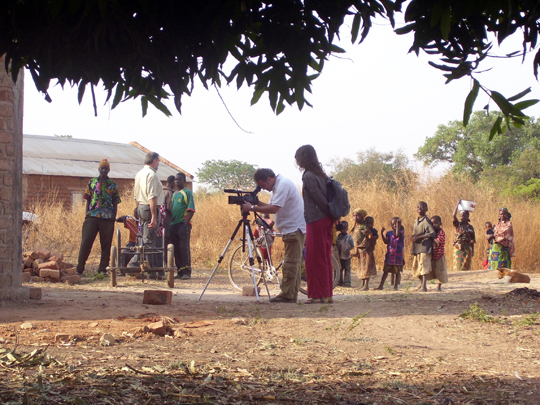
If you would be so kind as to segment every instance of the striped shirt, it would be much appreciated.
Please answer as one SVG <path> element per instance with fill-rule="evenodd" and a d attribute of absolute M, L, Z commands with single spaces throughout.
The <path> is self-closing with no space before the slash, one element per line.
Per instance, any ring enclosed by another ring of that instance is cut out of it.
<path fill-rule="evenodd" d="M 441 227 L 438 232 L 436 230 L 437 236 L 435 239 L 438 243 L 433 245 L 432 260 L 437 260 L 445 255 L 445 233 L 444 231 Z"/>

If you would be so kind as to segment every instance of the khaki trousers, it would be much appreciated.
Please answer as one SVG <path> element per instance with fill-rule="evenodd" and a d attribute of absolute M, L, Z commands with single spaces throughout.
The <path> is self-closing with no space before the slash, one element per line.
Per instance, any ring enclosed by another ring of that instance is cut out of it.
<path fill-rule="evenodd" d="M 305 235 L 298 229 L 296 232 L 288 234 L 284 234 L 282 238 L 285 250 L 284 261 L 282 268 L 282 273 L 281 292 L 279 295 L 284 298 L 296 300 L 300 286 L 301 278 L 301 266 L 305 239 Z"/>

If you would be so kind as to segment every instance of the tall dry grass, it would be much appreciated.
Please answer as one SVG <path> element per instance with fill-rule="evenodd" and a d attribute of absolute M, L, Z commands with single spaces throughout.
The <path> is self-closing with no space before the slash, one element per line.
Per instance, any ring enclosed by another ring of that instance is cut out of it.
<path fill-rule="evenodd" d="M 484 225 L 487 220 L 496 224 L 499 207 L 506 206 L 512 214 L 516 244 L 516 256 L 513 262 L 513 268 L 527 272 L 540 271 L 536 256 L 540 249 L 540 211 L 536 203 L 496 196 L 497 190 L 480 189 L 469 182 L 450 178 L 436 179 L 424 178 L 423 183 L 403 187 L 393 192 L 380 187 L 380 182 L 374 181 L 357 184 L 343 184 L 348 189 L 352 208 L 364 208 L 375 220 L 375 228 L 380 231 L 383 226 L 389 230 L 391 216 L 402 217 L 407 239 L 405 247 L 406 259 L 406 268 L 410 268 L 411 262 L 409 237 L 416 217 L 416 203 L 423 200 L 429 204 L 428 216 L 440 215 L 447 236 L 446 253 L 448 268 L 452 268 L 454 230 L 452 226 L 452 214 L 458 199 L 477 201 L 478 206 L 471 215 L 471 222 L 477 233 L 477 247 L 472 267 L 481 270 L 487 244 L 484 238 Z M 196 213 L 194 217 L 191 243 L 193 268 L 214 268 L 241 216 L 239 206 L 227 204 L 227 195 L 221 194 L 209 195 L 195 193 Z M 38 231 L 31 234 L 23 247 L 25 251 L 41 247 L 64 253 L 66 261 L 76 263 L 81 237 L 81 230 L 84 219 L 84 206 L 78 207 L 72 211 L 65 211 L 60 204 L 54 202 L 54 195 L 50 195 L 34 207 L 34 212 L 40 216 Z M 135 204 L 130 190 L 123 190 L 122 202 L 119 206 L 118 215 L 132 214 Z M 97 237 L 87 268 L 97 268 L 100 252 L 99 242 Z M 386 249 L 380 238 L 375 253 L 378 268 L 382 268 Z M 225 270 L 232 250 L 237 244 L 236 240 L 231 246 L 220 268 Z M 282 253 L 282 243 L 278 239 L 273 248 L 279 259 Z M 122 232 L 122 240 L 127 242 L 128 234 L 121 223 L 116 225 Z M 258 197 L 267 201 L 269 195 L 263 192 Z M 347 220 L 352 223 L 350 215 Z"/>

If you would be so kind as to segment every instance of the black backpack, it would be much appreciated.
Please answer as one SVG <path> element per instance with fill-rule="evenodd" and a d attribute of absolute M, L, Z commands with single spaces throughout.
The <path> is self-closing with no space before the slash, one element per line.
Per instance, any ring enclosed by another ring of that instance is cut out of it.
<path fill-rule="evenodd" d="M 333 219 L 338 219 L 344 217 L 348 215 L 350 211 L 350 205 L 347 191 L 343 188 L 339 182 L 330 177 L 329 176 L 326 180 L 328 208 L 330 215 Z"/>

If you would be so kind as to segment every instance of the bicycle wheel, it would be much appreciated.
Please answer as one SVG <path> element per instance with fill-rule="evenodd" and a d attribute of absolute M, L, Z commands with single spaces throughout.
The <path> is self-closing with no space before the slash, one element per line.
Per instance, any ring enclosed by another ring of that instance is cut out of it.
<path fill-rule="evenodd" d="M 228 273 L 230 281 L 234 288 L 242 292 L 243 286 L 253 286 L 253 279 L 252 270 L 249 261 L 249 253 L 247 245 L 244 252 L 242 249 L 242 245 L 238 245 L 234 250 L 229 263 L 229 269 Z M 266 264 L 263 260 L 260 266 L 255 255 L 255 251 L 253 251 L 254 255 L 254 263 L 255 277 L 257 285 L 262 281 L 261 272 L 265 270 Z M 259 248 L 257 247 L 257 251 L 260 257 L 262 257 L 262 255 Z"/>
<path fill-rule="evenodd" d="M 339 284 L 340 267 L 339 263 L 336 258 L 332 254 L 333 280 L 333 289 Z M 305 270 L 305 263 L 303 260 L 302 262 L 301 279 L 301 283 L 299 291 L 300 292 L 306 295 L 307 295 L 307 284 Z"/>

